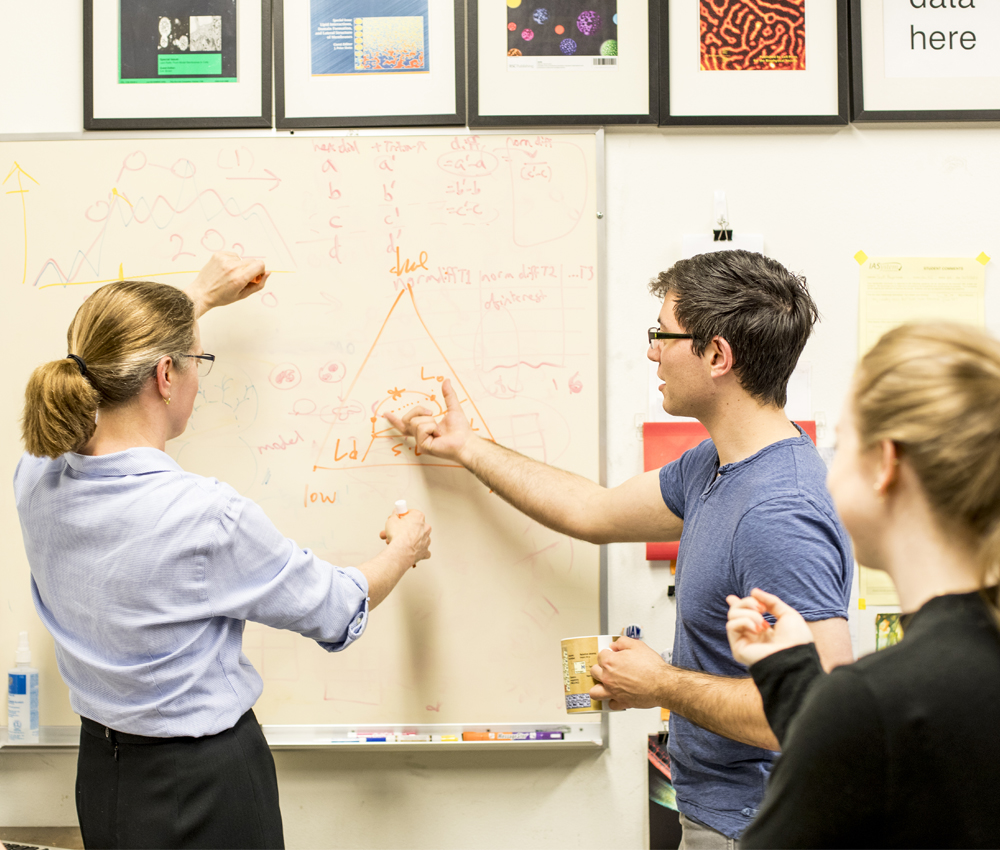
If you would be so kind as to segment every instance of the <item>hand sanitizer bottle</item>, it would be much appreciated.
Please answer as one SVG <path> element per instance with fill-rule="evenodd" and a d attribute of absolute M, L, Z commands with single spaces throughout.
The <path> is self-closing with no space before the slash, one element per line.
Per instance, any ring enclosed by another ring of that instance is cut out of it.
<path fill-rule="evenodd" d="M 31 744 L 39 742 L 39 712 L 38 669 L 30 667 L 31 657 L 27 631 L 21 631 L 16 656 L 16 666 L 8 671 L 8 738 L 11 743 Z"/>

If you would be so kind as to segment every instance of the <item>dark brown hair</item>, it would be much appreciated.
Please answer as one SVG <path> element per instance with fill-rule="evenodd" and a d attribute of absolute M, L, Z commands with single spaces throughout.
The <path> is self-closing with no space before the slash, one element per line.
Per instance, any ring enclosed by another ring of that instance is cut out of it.
<path fill-rule="evenodd" d="M 693 334 L 692 348 L 699 357 L 716 335 L 724 338 L 733 350 L 734 371 L 743 389 L 759 402 L 784 407 L 788 382 L 819 314 L 808 292 L 804 278 L 791 273 L 779 263 L 763 255 L 742 250 L 702 254 L 679 262 L 650 282 L 650 292 L 663 299 L 671 294 L 675 299 L 675 316 L 685 332 Z"/>

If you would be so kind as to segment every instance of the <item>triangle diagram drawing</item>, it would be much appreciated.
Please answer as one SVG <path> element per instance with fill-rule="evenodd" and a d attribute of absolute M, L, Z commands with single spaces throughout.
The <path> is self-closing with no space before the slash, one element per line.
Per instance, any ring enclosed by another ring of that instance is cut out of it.
<path fill-rule="evenodd" d="M 340 412 L 331 424 L 315 458 L 313 471 L 354 469 L 393 466 L 461 466 L 419 453 L 412 441 L 401 436 L 383 416 L 389 411 L 401 416 L 416 406 L 423 406 L 437 416 L 444 413 L 446 406 L 441 391 L 443 380 L 450 379 L 473 430 L 493 441 L 493 435 L 463 383 L 421 316 L 411 285 L 407 285 L 397 296 L 353 379 L 335 409 Z"/>

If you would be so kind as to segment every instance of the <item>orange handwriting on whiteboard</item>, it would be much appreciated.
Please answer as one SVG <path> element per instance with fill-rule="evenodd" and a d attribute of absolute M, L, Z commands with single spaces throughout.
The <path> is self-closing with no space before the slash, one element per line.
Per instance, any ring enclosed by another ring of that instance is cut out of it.
<path fill-rule="evenodd" d="M 419 260 L 415 263 L 408 259 L 402 259 L 400 255 L 400 251 L 397 246 L 395 250 L 396 258 L 396 265 L 390 268 L 390 272 L 397 277 L 421 269 L 428 270 L 428 253 L 422 250 L 419 255 Z"/>

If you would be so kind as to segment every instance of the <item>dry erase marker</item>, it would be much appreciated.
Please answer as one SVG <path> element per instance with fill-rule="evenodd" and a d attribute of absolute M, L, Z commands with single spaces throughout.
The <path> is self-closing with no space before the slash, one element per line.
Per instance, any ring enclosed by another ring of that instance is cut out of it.
<path fill-rule="evenodd" d="M 428 733 L 421 733 L 417 728 L 404 728 L 396 737 L 397 742 L 431 742 L 431 735 Z"/>
<path fill-rule="evenodd" d="M 400 517 L 407 515 L 408 509 L 406 500 L 397 500 L 394 504 L 394 511 L 397 516 Z"/>
<path fill-rule="evenodd" d="M 431 736 L 433 742 L 458 742 L 460 739 L 457 734 L 435 734 Z"/>
<path fill-rule="evenodd" d="M 494 741 L 498 740 L 497 733 L 490 731 L 464 731 L 462 734 L 462 741 Z"/>

